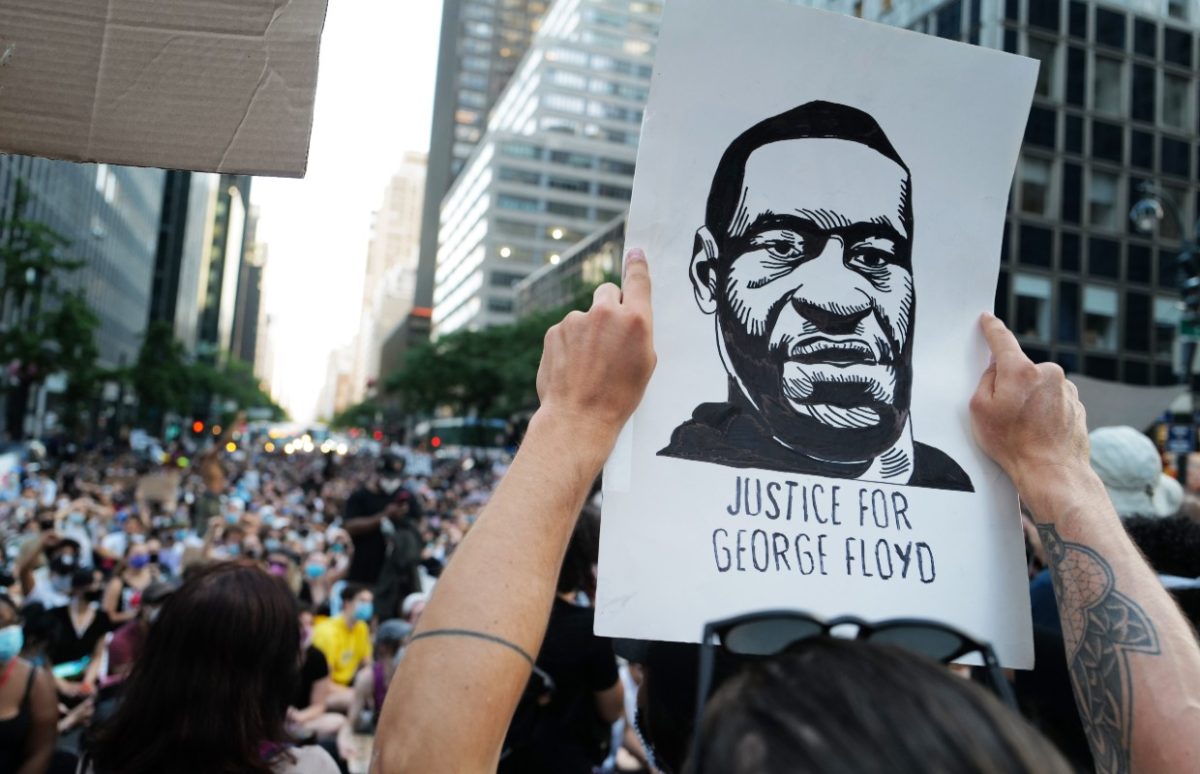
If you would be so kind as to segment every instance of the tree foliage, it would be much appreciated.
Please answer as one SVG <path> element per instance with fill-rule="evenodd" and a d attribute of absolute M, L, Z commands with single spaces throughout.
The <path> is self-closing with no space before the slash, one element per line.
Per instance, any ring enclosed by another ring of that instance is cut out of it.
<path fill-rule="evenodd" d="M 421 345 L 408 352 L 401 367 L 383 380 L 385 393 L 396 398 L 407 413 L 430 413 L 444 408 L 457 415 L 472 415 L 484 418 L 506 418 L 537 406 L 536 377 L 546 331 L 572 310 L 588 308 L 592 291 L 588 290 L 579 292 L 572 302 L 562 307 L 528 315 L 511 324 L 476 330 L 457 331 Z"/>
<path fill-rule="evenodd" d="M 0 380 L 0 388 L 7 389 L 7 428 L 14 437 L 23 437 L 23 421 L 32 390 L 53 373 L 64 372 L 68 380 L 64 399 L 68 427 L 78 424 L 80 415 L 97 390 L 95 332 L 99 321 L 80 292 L 63 292 L 62 279 L 81 268 L 84 262 L 66 257 L 69 241 L 46 224 L 28 217 L 29 194 L 24 184 L 18 180 L 12 216 L 0 221 L 0 359 L 6 379 Z"/>

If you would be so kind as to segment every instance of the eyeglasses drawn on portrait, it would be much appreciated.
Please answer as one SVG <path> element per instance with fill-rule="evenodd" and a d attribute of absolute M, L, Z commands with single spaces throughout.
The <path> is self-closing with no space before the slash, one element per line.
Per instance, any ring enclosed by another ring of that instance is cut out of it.
<path fill-rule="evenodd" d="M 725 149 L 711 184 L 704 224 L 697 232 L 688 274 L 701 312 L 714 317 L 717 349 L 728 376 L 728 401 L 700 404 L 657 455 L 718 464 L 959 491 L 974 491 L 970 478 L 948 454 L 913 439 L 911 404 L 913 338 L 916 304 L 911 248 L 914 226 L 911 172 L 872 116 L 848 106 L 815 100 L 763 121 L 741 134 Z"/>

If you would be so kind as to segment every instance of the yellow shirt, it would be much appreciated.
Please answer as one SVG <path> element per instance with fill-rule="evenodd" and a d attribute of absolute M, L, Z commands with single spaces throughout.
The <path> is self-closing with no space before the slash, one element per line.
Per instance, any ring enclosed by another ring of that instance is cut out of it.
<path fill-rule="evenodd" d="M 355 621 L 352 627 L 347 627 L 342 616 L 334 616 L 321 621 L 314 626 L 312 644 L 325 655 L 329 665 L 332 681 L 342 685 L 350 685 L 359 667 L 371 653 L 370 633 L 367 624 L 361 621 Z"/>

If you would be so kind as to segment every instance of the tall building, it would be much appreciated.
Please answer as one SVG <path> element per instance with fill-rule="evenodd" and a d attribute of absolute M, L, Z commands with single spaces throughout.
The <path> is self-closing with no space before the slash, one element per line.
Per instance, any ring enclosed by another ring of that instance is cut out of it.
<path fill-rule="evenodd" d="M 196 355 L 214 362 L 222 360 L 234 349 L 234 323 L 243 255 L 245 251 L 251 178 L 243 175 L 220 174 L 216 189 L 210 228 L 206 228 L 200 272 L 198 329 L 196 339 Z"/>
<path fill-rule="evenodd" d="M 428 332 L 429 309 L 433 306 L 434 279 L 438 247 L 439 216 L 442 199 L 483 135 L 490 112 L 526 53 L 531 39 L 545 13 L 550 0 L 443 0 L 443 9 L 434 106 L 422 218 L 419 269 L 416 286 L 414 331 L 409 332 L 410 338 L 419 338 L 422 331 Z"/>
<path fill-rule="evenodd" d="M 101 366 L 112 368 L 134 363 L 145 329 L 149 309 L 165 177 L 163 170 L 74 163 L 21 156 L 0 155 L 0 211 L 3 217 L 12 217 L 18 181 L 22 181 L 30 197 L 24 217 L 46 224 L 69 241 L 64 256 L 82 261 L 83 267 L 61 281 L 64 290 L 81 290 L 100 321 L 96 336 Z M 0 309 L 0 336 L 8 320 Z"/>
<path fill-rule="evenodd" d="M 252 366 L 256 360 L 256 351 L 259 340 L 259 328 L 264 310 L 263 301 L 263 283 L 266 260 L 265 245 L 257 241 L 257 232 L 258 208 L 252 207 L 245 238 L 245 248 L 238 281 L 233 330 L 230 355 Z"/>
<path fill-rule="evenodd" d="M 1030 56 L 1042 62 L 1012 193 L 995 307 L 1035 360 L 1056 362 L 1069 372 L 1138 385 L 1178 384 L 1172 361 L 1180 312 L 1176 257 L 1200 212 L 1200 130 L 1196 27 L 1198 8 L 1194 0 L 877 0 L 861 2 L 811 1 L 799 3 L 849 13 L 923 32 Z M 1148 182 L 1165 198 L 1163 218 L 1151 233 L 1140 232 L 1128 216 Z"/>
<path fill-rule="evenodd" d="M 513 286 L 540 265 L 559 262 L 564 252 L 598 226 L 615 218 L 628 207 L 643 109 L 646 100 L 662 6 L 660 2 L 616 0 L 559 0 L 549 11 L 517 73 L 493 110 L 486 133 L 442 203 L 433 316 L 435 336 L 466 327 L 480 327 L 511 321 L 515 314 Z"/>
<path fill-rule="evenodd" d="M 368 391 L 368 385 L 380 376 L 380 359 L 385 339 L 408 317 L 414 306 L 426 164 L 426 154 L 411 152 L 405 155 L 402 165 L 392 177 L 384 193 L 381 207 L 374 213 L 366 268 L 352 392 L 355 402 L 361 401 Z"/>

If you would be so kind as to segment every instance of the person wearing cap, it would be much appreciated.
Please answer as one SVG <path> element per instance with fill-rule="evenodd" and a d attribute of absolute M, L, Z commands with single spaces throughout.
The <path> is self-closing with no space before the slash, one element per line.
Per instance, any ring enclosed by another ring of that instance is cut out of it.
<path fill-rule="evenodd" d="M 400 518 L 400 508 L 395 502 L 395 497 L 402 487 L 405 463 L 403 459 L 386 453 L 377 460 L 375 474 L 365 484 L 354 491 L 346 501 L 344 513 L 344 528 L 353 540 L 353 554 L 347 580 L 372 586 L 379 580 L 387 552 L 387 545 L 383 528 L 384 519 Z"/>
<path fill-rule="evenodd" d="M 1091 466 L 1102 482 L 1118 516 L 1170 516 L 1177 512 L 1182 502 L 1182 491 L 1177 482 L 1164 475 L 1161 455 L 1153 442 L 1144 434 L 1129 426 L 1116 426 L 1095 429 L 1089 434 Z"/>
<path fill-rule="evenodd" d="M 352 698 L 347 716 L 347 721 L 338 732 L 337 743 L 339 753 L 344 760 L 351 762 L 359 759 L 360 753 L 354 739 L 354 733 L 369 733 L 373 731 L 394 673 L 403 655 L 404 647 L 413 628 L 408 622 L 398 619 L 391 619 L 380 624 L 374 639 L 374 661 L 371 668 L 361 670 L 354 681 Z"/>
<path fill-rule="evenodd" d="M 113 635 L 108 645 L 108 677 L 121 679 L 127 674 L 141 653 L 150 627 L 160 613 L 162 606 L 178 587 L 178 582 L 174 580 L 157 580 L 149 585 L 141 595 L 141 603 L 135 618 L 122 625 Z"/>

